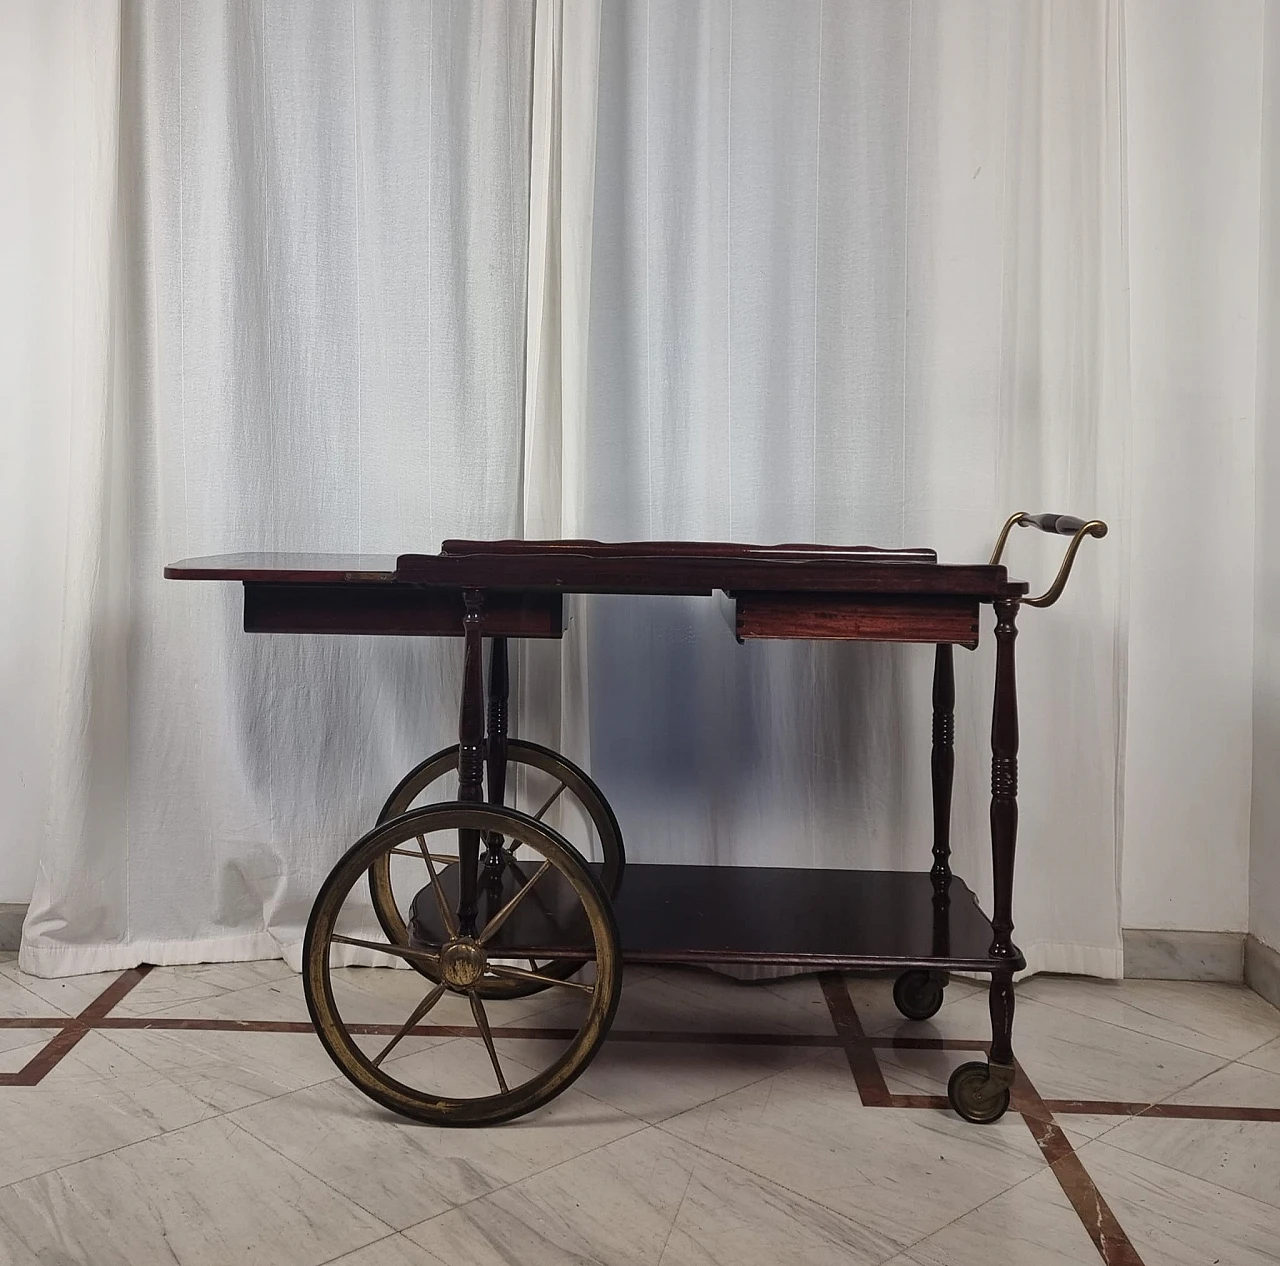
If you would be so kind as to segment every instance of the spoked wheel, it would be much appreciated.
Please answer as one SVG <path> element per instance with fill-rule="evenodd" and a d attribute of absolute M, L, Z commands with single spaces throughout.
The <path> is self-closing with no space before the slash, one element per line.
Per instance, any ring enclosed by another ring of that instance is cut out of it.
<path fill-rule="evenodd" d="M 1012 1070 L 978 1061 L 962 1063 L 953 1071 L 948 1084 L 948 1101 L 955 1112 L 965 1120 L 977 1124 L 988 1124 L 999 1120 L 1009 1108 L 1011 1094 Z"/>
<path fill-rule="evenodd" d="M 893 989 L 893 999 L 900 1013 L 908 1019 L 920 1021 L 929 1019 L 939 1011 L 944 1002 L 944 991 L 947 980 L 946 973 L 917 969 L 911 969 L 902 973 L 896 978 Z"/>
<path fill-rule="evenodd" d="M 583 856 L 600 858 L 594 866 L 607 897 L 615 897 L 622 881 L 625 856 L 618 820 L 598 787 L 584 771 L 557 753 L 541 745 L 513 738 L 507 741 L 508 784 L 525 803 L 521 805 L 537 822 L 557 813 L 565 835 Z M 419 889 L 419 867 L 407 867 L 385 854 L 369 870 L 369 886 L 375 912 L 387 938 L 395 944 L 408 945 L 409 904 Z M 407 812 L 417 801 L 444 801 L 455 796 L 459 748 L 455 745 L 438 752 L 411 771 L 392 792 L 379 817 L 380 825 Z M 482 997 L 511 998 L 527 996 L 547 987 L 535 981 L 494 977 L 485 979 L 478 988 Z M 548 961 L 537 965 L 544 974 L 563 977 L 578 969 L 575 963 Z M 430 979 L 438 980 L 431 966 L 420 962 L 413 965 Z M 490 854 L 495 857 L 502 842 L 496 840 Z"/>
<path fill-rule="evenodd" d="M 411 811 L 377 827 L 350 849 L 323 884 L 310 918 L 304 946 L 304 991 L 317 1034 L 343 1073 L 369 1097 L 403 1115 L 440 1125 L 488 1125 L 510 1120 L 549 1101 L 581 1073 L 608 1032 L 621 990 L 621 963 L 612 909 L 597 877 L 565 839 L 542 823 L 517 811 L 453 802 Z M 405 943 L 389 944 L 377 937 L 367 905 L 351 895 L 381 858 L 414 854 L 425 884 L 415 901 Z M 481 869 L 474 932 L 458 924 L 457 830 L 502 836 L 513 863 L 495 873 Z M 555 990 L 554 1028 L 537 1030 L 538 1042 L 523 1038 L 517 1021 L 529 1013 L 529 1002 L 494 996 L 492 986 L 505 980 Z M 408 962 L 422 973 L 343 965 L 356 959 L 385 962 L 384 954 Z M 571 978 L 538 970 L 543 962 L 572 966 Z"/>

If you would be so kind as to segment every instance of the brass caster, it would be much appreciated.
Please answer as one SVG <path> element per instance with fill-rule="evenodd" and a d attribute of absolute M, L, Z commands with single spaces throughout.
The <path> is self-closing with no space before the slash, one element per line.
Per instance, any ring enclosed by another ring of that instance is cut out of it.
<path fill-rule="evenodd" d="M 1009 1107 L 1013 1067 L 970 1061 L 958 1066 L 951 1075 L 948 1085 L 948 1100 L 954 1111 L 964 1120 L 977 1124 L 993 1123 L 1002 1117 Z"/>
<path fill-rule="evenodd" d="M 912 969 L 902 973 L 896 978 L 893 989 L 893 999 L 900 1013 L 909 1020 L 924 1021 L 937 1014 L 943 1004 L 947 974 L 920 969 Z"/>

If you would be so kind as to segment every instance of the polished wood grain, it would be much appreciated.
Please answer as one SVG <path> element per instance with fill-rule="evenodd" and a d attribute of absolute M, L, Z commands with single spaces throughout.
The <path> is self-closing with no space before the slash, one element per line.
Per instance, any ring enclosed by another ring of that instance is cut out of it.
<path fill-rule="evenodd" d="M 962 879 L 952 879 L 949 901 L 939 903 L 927 872 L 906 872 L 646 864 L 630 863 L 613 906 L 625 960 L 640 963 L 763 963 L 812 967 L 879 968 L 926 967 L 938 970 L 989 971 L 1009 965 L 990 956 L 991 925 Z M 550 872 L 539 884 L 539 902 L 524 902 L 491 941 L 490 952 L 504 957 L 581 958 L 590 935 L 567 884 Z M 426 887 L 412 902 L 412 942 L 425 948 L 441 943 L 439 916 L 434 894 Z M 480 918 L 494 914 L 516 890 L 509 870 L 500 893 L 481 889 Z M 458 889 L 457 866 L 451 863 L 440 872 L 441 886 L 452 901 Z M 944 957 L 934 951 L 940 942 L 951 947 Z"/>
<path fill-rule="evenodd" d="M 433 555 L 402 554 L 397 561 L 396 578 L 400 582 L 507 589 L 549 589 L 581 593 L 705 595 L 721 589 L 727 592 L 811 592 L 964 596 L 983 601 L 1026 593 L 1026 584 L 1009 580 L 1003 565 L 943 565 L 925 559 L 833 552 L 791 553 L 745 547 L 739 555 L 676 552 L 644 554 L 548 549 L 472 551 Z"/>
<path fill-rule="evenodd" d="M 165 567 L 165 577 L 177 580 L 214 580 L 286 584 L 413 584 L 436 587 L 622 594 L 709 594 L 715 591 L 954 595 L 985 601 L 1027 593 L 1027 584 L 1009 579 L 1004 566 L 939 564 L 929 550 L 879 550 L 872 547 L 764 546 L 677 542 L 627 543 L 575 542 L 458 542 L 448 542 L 449 551 L 434 555 L 405 554 L 393 561 L 382 555 L 233 554 L 183 560 Z"/>
<path fill-rule="evenodd" d="M 1017 796 L 1019 732 L 1015 660 L 1016 620 L 1019 604 L 1011 600 L 996 601 L 996 673 L 994 691 L 992 731 L 992 773 L 990 817 L 993 867 L 993 935 L 989 953 L 1002 967 L 993 971 L 989 991 L 989 1006 L 992 1024 L 991 1063 L 1008 1067 L 1013 1065 L 1012 1032 L 1014 1013 L 1013 970 L 1022 957 L 1012 942 L 1012 904 L 1018 820 Z"/>
<path fill-rule="evenodd" d="M 954 643 L 973 648 L 979 643 L 978 600 L 928 597 L 908 598 L 877 595 L 768 593 L 735 594 L 735 635 L 740 639 L 866 640 L 915 643 Z"/>
<path fill-rule="evenodd" d="M 368 581 L 388 583 L 394 579 L 396 559 L 393 555 L 245 552 L 186 559 L 169 564 L 164 569 L 165 579 L 278 582 L 282 583 L 346 583 Z"/>
<path fill-rule="evenodd" d="M 746 558 L 787 559 L 820 558 L 824 560 L 846 556 L 855 560 L 937 563 L 936 551 L 926 548 L 889 548 L 865 545 L 793 544 L 762 545 L 745 543 L 685 541 L 651 541 L 605 542 L 589 539 L 510 539 L 494 541 L 452 539 L 442 542 L 441 553 L 449 555 L 478 555 L 511 554 L 518 556 L 549 553 L 582 555 L 599 558 L 705 557 L 741 559 Z"/>
<path fill-rule="evenodd" d="M 931 876 L 937 889 L 944 891 L 950 880 L 950 827 L 954 766 L 954 712 L 955 696 L 953 650 L 950 644 L 939 644 L 936 649 L 932 696 L 933 718 L 932 730 L 931 777 L 933 808 L 933 861 Z"/>
<path fill-rule="evenodd" d="M 483 661 L 482 614 L 485 603 L 483 591 L 470 589 L 464 593 L 464 659 L 462 691 L 459 712 L 459 748 L 457 800 L 480 804 L 484 799 L 485 731 L 485 699 Z M 472 828 L 460 828 L 458 833 L 459 848 L 460 886 L 456 905 L 459 935 L 467 937 L 476 935 L 476 920 L 480 832 Z"/>

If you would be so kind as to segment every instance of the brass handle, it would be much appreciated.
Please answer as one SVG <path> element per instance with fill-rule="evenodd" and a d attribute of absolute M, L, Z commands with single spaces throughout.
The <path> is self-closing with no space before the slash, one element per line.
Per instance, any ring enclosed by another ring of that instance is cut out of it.
<path fill-rule="evenodd" d="M 1035 527 L 1042 531 L 1072 536 L 1055 579 L 1048 589 L 1038 597 L 1021 599 L 1027 605 L 1041 608 L 1053 605 L 1061 595 L 1069 578 L 1076 555 L 1084 538 L 1090 536 L 1100 539 L 1106 536 L 1108 529 L 1106 523 L 1097 519 L 1085 521 L 1072 516 L 1053 514 L 1032 515 L 1024 512 L 1017 512 L 1008 519 L 1001 530 L 990 560 L 990 565 L 997 565 L 1000 561 L 1009 534 L 1014 526 Z"/>

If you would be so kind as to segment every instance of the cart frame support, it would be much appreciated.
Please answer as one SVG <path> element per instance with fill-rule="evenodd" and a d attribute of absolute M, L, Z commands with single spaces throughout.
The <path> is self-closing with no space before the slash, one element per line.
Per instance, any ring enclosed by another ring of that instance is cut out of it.
<path fill-rule="evenodd" d="M 1015 656 L 1016 622 L 1019 605 L 1018 599 L 998 599 L 993 603 L 996 617 L 996 662 L 992 730 L 992 772 L 990 818 L 993 868 L 993 939 L 990 950 L 991 957 L 1012 962 L 1019 960 L 1019 952 L 1013 943 L 1012 895 L 1018 820 L 1017 795 L 1017 758 L 1019 739 Z M 993 1035 L 991 1057 L 992 1065 L 1013 1066 L 1012 1033 L 1014 1007 L 1013 969 L 993 972 L 989 996 Z"/>

